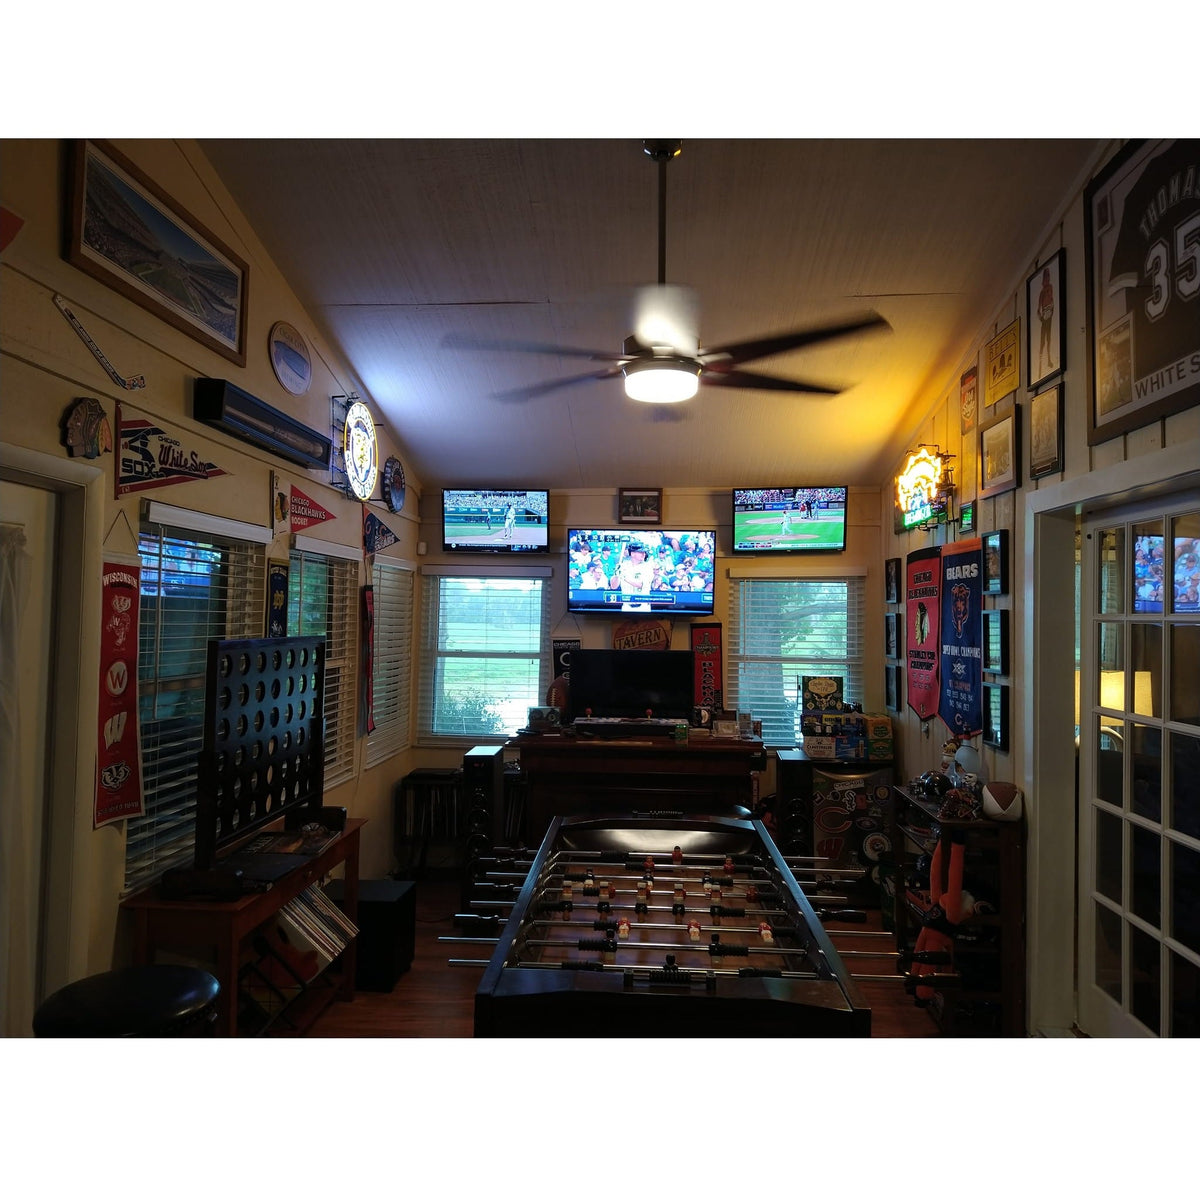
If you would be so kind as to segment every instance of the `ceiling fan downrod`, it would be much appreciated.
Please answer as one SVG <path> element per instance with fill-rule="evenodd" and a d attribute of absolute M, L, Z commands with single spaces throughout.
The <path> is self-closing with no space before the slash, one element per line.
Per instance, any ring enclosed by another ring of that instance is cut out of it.
<path fill-rule="evenodd" d="M 658 165 L 658 285 L 666 285 L 666 167 L 670 160 L 679 155 L 682 149 L 682 140 L 643 140 L 643 152 Z"/>

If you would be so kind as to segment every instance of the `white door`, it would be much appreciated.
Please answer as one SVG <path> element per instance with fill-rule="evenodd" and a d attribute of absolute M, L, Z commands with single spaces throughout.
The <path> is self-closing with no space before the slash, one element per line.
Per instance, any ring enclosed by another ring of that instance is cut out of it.
<path fill-rule="evenodd" d="M 1082 546 L 1080 737 L 1078 1025 L 1088 1036 L 1200 1036 L 1200 559 L 1200 497 L 1193 493 L 1088 516 Z"/>
<path fill-rule="evenodd" d="M 32 1016 L 41 995 L 47 796 L 48 726 L 54 609 L 55 549 L 58 496 L 50 491 L 0 479 L 0 534 L 3 552 L 0 649 L 0 685 L 3 743 L 0 747 L 0 909 L 5 915 L 0 924 L 0 1030 L 5 1037 L 30 1036 Z"/>

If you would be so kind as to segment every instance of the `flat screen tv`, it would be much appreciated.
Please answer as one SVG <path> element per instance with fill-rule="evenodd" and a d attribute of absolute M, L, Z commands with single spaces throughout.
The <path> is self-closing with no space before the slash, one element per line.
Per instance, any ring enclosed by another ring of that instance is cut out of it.
<path fill-rule="evenodd" d="M 470 488 L 443 489 L 443 550 L 447 552 L 503 553 L 508 552 L 541 553 L 548 551 L 548 490 L 516 488 L 504 489 Z"/>
<path fill-rule="evenodd" d="M 841 552 L 846 548 L 846 514 L 847 488 L 843 486 L 794 486 L 763 488 L 734 488 L 732 493 L 733 505 L 733 552 L 743 554 L 775 554 Z"/>
<path fill-rule="evenodd" d="M 665 616 L 708 616 L 714 612 L 715 530 L 605 529 L 573 529 L 568 531 L 568 611 L 573 613 L 654 614 Z"/>
<path fill-rule="evenodd" d="M 690 719 L 692 714 L 694 681 L 694 653 L 689 650 L 637 650 L 577 649 L 572 651 L 569 687 L 569 712 L 571 717 L 645 717 Z"/>

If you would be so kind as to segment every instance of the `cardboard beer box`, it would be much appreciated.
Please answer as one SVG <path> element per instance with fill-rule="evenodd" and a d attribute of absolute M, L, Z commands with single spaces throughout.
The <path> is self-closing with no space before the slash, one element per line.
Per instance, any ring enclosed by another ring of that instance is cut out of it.
<path fill-rule="evenodd" d="M 830 761 L 858 761 L 866 759 L 866 743 L 862 737 L 810 735 L 806 734 L 803 740 L 805 754 L 811 759 Z"/>
<path fill-rule="evenodd" d="M 865 735 L 868 739 L 891 739 L 893 735 L 891 718 L 886 715 L 878 715 L 872 714 L 864 717 Z"/>

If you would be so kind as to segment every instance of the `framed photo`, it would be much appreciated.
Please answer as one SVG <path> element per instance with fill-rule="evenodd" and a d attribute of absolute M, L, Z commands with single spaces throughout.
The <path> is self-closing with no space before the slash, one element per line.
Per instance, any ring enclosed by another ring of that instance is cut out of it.
<path fill-rule="evenodd" d="M 169 197 L 127 159 L 104 142 L 79 141 L 73 146 L 66 255 L 67 261 L 239 366 L 245 366 L 248 265 Z"/>
<path fill-rule="evenodd" d="M 885 669 L 885 705 L 889 711 L 899 712 L 901 705 L 901 680 L 902 670 L 899 665 L 887 665 Z"/>
<path fill-rule="evenodd" d="M 974 500 L 960 505 L 960 518 L 959 533 L 962 534 L 970 533 L 975 531 L 975 505 Z"/>
<path fill-rule="evenodd" d="M 1065 251 L 1061 249 L 1028 278 L 1026 284 L 1026 355 L 1028 363 L 1028 389 L 1032 390 L 1047 380 L 1061 373 L 1065 366 Z"/>
<path fill-rule="evenodd" d="M 982 591 L 983 595 L 1003 595 L 1008 593 L 1008 530 L 998 530 L 984 534 L 982 538 L 983 580 Z"/>
<path fill-rule="evenodd" d="M 900 603 L 900 585 L 901 561 L 898 557 L 885 560 L 885 603 Z"/>
<path fill-rule="evenodd" d="M 988 498 L 1017 488 L 1021 481 L 1020 463 L 1019 408 L 1014 406 L 1011 411 L 981 426 L 979 434 L 979 484 L 978 499 Z"/>
<path fill-rule="evenodd" d="M 1084 191 L 1084 229 L 1088 359 L 1088 444 L 1099 443 L 1200 403 L 1200 372 L 1177 365 L 1195 362 L 1200 350 L 1200 322 L 1197 318 L 1196 288 L 1197 276 L 1194 193 L 1184 184 L 1183 203 L 1169 198 L 1179 194 L 1180 181 L 1194 175 L 1200 144 L 1195 140 L 1130 141 L 1095 177 Z"/>
<path fill-rule="evenodd" d="M 618 488 L 618 521 L 622 524 L 642 524 L 651 525 L 660 524 L 662 520 L 662 489 L 636 488 Z"/>
<path fill-rule="evenodd" d="M 975 429 L 978 418 L 978 365 L 976 361 L 960 378 L 960 433 L 965 434 Z"/>
<path fill-rule="evenodd" d="M 989 610 L 982 613 L 982 670 L 989 673 L 1007 675 L 1009 670 L 1009 615 L 1007 610 Z"/>
<path fill-rule="evenodd" d="M 1063 395 L 1061 383 L 1035 396 L 1029 403 L 1030 421 L 1030 456 L 1029 471 L 1031 480 L 1063 470 Z"/>
<path fill-rule="evenodd" d="M 1009 750 L 1009 689 L 1007 685 L 985 682 L 982 686 L 983 743 L 1003 751 Z"/>
<path fill-rule="evenodd" d="M 887 613 L 885 617 L 885 657 L 889 659 L 895 659 L 899 658 L 898 626 L 899 616 L 895 613 Z"/>
<path fill-rule="evenodd" d="M 1019 319 L 1016 319 L 987 344 L 984 351 L 985 367 L 985 407 L 992 407 L 1001 399 L 1018 388 L 1020 384 L 1020 358 Z"/>

